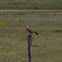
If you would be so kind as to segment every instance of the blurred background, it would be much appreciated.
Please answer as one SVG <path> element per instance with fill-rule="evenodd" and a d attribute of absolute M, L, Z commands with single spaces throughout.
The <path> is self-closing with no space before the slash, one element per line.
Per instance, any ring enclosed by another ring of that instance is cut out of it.
<path fill-rule="evenodd" d="M 53 0 L 55 1 L 51 0 L 53 1 L 49 0 L 35 0 L 37 1 L 33 0 L 32 1 L 30 0 L 18 0 L 14 1 L 16 0 L 11 1 L 7 0 L 9 1 L 5 0 L 0 0 L 0 62 L 28 62 L 28 39 L 29 31 L 28 33 L 25 27 L 25 25 L 27 25 L 34 29 L 35 31 L 39 33 L 39 34 L 38 38 L 34 33 L 32 36 L 32 62 L 62 62 L 62 1 L 60 0 Z"/>

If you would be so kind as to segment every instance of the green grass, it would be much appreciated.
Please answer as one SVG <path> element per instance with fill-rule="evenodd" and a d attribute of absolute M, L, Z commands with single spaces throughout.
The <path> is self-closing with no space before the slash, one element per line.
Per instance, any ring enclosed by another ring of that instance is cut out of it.
<path fill-rule="evenodd" d="M 32 4 L 32 2 L 9 2 L 5 1 L 7 2 L 0 2 L 0 4 L 11 5 L 15 5 L 26 4 Z"/>
<path fill-rule="evenodd" d="M 24 13 L 17 13 L 14 15 L 27 15 Z"/>
<path fill-rule="evenodd" d="M 42 17 L 46 18 L 44 17 L 50 17 L 47 15 L 48 16 L 44 16 L 36 15 L 35 18 L 36 16 L 35 20 L 33 15 L 30 16 L 29 14 L 29 17 L 26 13 L 26 15 L 17 15 L 16 17 L 16 14 L 14 15 L 9 14 L 7 18 L 4 18 L 7 16 L 5 15 L 2 16 L 2 14 L 0 19 L 7 20 L 7 23 L 5 25 L 1 26 L 0 27 L 0 62 L 28 62 L 28 38 L 27 40 L 28 34 L 29 34 L 25 28 L 25 24 L 26 26 L 27 24 L 33 28 L 33 29 L 39 33 L 39 34 L 38 38 L 34 33 L 32 36 L 32 43 L 33 45 L 37 45 L 37 47 L 32 47 L 32 62 L 62 62 L 62 32 L 60 32 L 62 29 L 62 24 L 61 26 L 57 25 L 56 26 L 54 25 L 48 25 L 47 19 L 46 21 L 45 21 L 41 19 L 40 18 Z M 53 23 L 57 24 L 59 23 L 60 25 L 62 21 L 58 21 Z M 37 20 L 37 16 L 39 17 L 41 17 Z M 59 32 L 55 32 L 57 31 L 59 30 Z M 28 16 L 28 20 L 27 17 L 27 15 Z M 32 17 L 32 22 L 31 20 Z M 53 14 L 52 16 L 54 16 Z"/>
<path fill-rule="evenodd" d="M 61 0 L 56 2 L 56 0 L 54 1 L 50 1 L 48 0 L 43 2 L 41 1 L 30 1 L 26 2 L 28 1 L 21 2 L 17 1 L 19 2 L 6 2 L 8 1 L 4 2 L 0 2 L 0 9 L 62 9 L 62 1 Z M 26 7 L 26 5 L 27 5 L 27 6 Z"/>
<path fill-rule="evenodd" d="M 1 5 L 0 9 L 4 9 L 2 10 L 6 9 L 10 9 L 11 10 L 15 9 L 18 10 L 16 9 L 21 10 L 34 10 L 32 9 L 36 10 L 37 8 L 37 10 L 42 9 L 46 10 L 50 10 L 54 9 L 52 10 L 58 9 L 62 9 L 62 7 L 60 6 L 55 6 L 57 7 L 51 6 L 53 7 L 47 7 L 43 6 L 42 8 L 42 6 L 38 7 L 40 6 L 36 6 L 30 7 L 31 6 L 27 7 L 21 7 L 17 6 L 13 7 L 11 5 L 11 7 L 7 5 L 6 7 L 6 5 L 2 7 Z"/>
<path fill-rule="evenodd" d="M 0 26 L 2 26 L 6 24 L 6 21 L 0 21 Z"/>
<path fill-rule="evenodd" d="M 16 1 L 16 0 L 15 1 L 11 0 L 12 1 L 5 0 L 7 1 L 2 0 L 0 3 L 1 4 L 26 4 L 39 3 L 62 3 L 62 0 L 24 0 L 22 1 L 23 0 L 19 1 L 21 0 Z"/>
<path fill-rule="evenodd" d="M 57 32 L 61 33 L 62 31 L 62 30 L 53 30 L 53 32 Z"/>

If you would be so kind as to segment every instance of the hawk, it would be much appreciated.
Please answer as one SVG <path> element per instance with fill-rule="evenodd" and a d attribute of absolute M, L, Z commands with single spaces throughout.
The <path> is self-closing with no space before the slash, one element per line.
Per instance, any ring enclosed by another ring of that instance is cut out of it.
<path fill-rule="evenodd" d="M 28 26 L 25 26 L 25 28 L 26 28 L 29 33 L 30 31 L 30 34 L 35 33 L 37 35 L 39 34 L 33 30 L 33 29 Z"/>

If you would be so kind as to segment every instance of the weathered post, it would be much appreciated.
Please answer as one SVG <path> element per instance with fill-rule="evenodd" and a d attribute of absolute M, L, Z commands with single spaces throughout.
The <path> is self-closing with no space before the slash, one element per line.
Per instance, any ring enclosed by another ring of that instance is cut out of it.
<path fill-rule="evenodd" d="M 32 39 L 31 35 L 28 35 L 28 56 L 29 62 L 32 62 Z"/>

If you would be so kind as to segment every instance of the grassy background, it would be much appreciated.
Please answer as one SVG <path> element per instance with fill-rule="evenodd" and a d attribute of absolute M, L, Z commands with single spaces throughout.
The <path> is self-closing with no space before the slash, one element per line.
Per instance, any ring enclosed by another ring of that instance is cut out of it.
<path fill-rule="evenodd" d="M 10 5 L 6 4 L 0 4 L 0 9 L 62 9 L 62 3 L 44 3 L 40 4 L 8 4 Z"/>
<path fill-rule="evenodd" d="M 18 14 L 22 12 L 5 12 L 7 13 L 3 12 L 0 12 L 1 13 L 0 16 L 0 21 L 1 19 L 3 21 L 7 23 L 2 26 L 0 26 L 0 62 L 28 62 L 28 40 L 27 38 L 29 33 L 26 31 L 25 26 L 25 25 L 29 25 L 31 27 L 39 33 L 39 34 L 38 38 L 34 33 L 32 36 L 32 45 L 33 43 L 32 52 L 32 62 L 62 62 L 62 16 L 61 14 L 57 14 L 57 12 L 55 16 L 54 12 L 53 14 L 46 13 L 48 14 L 42 14 L 44 15 L 37 13 L 39 12 L 35 13 L 32 12 L 30 13 Z M 55 11 L 51 11 L 53 12 Z M 1 24 L 1 20 L 0 22 Z"/>
<path fill-rule="evenodd" d="M 0 26 L 2 26 L 7 22 L 4 21 L 0 21 Z"/>
<path fill-rule="evenodd" d="M 0 9 L 62 9 L 62 0 L 0 0 Z"/>

